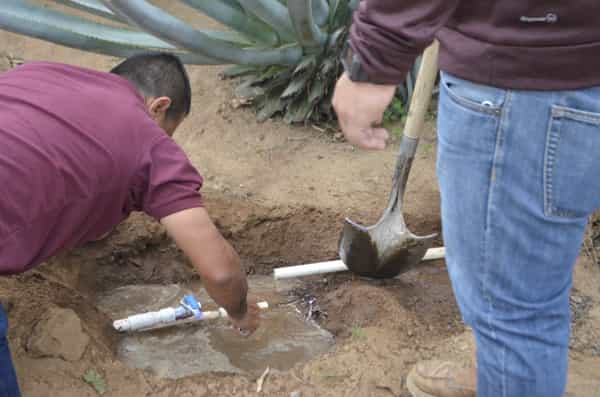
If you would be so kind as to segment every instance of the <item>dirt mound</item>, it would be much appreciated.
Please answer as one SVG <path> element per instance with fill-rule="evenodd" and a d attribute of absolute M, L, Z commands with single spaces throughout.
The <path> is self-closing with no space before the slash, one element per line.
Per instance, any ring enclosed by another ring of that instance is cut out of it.
<path fill-rule="evenodd" d="M 416 317 L 399 304 L 398 300 L 391 291 L 383 289 L 377 286 L 358 281 L 346 283 L 342 288 L 334 290 L 323 297 L 321 305 L 327 308 L 328 316 L 326 322 L 326 327 L 336 335 L 343 337 L 349 336 L 358 329 L 369 326 L 380 326 L 387 329 L 413 329 Z"/>

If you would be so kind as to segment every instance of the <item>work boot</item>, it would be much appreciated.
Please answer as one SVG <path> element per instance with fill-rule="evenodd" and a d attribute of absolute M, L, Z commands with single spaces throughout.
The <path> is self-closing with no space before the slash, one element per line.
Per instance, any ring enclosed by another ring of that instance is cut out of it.
<path fill-rule="evenodd" d="M 436 360 L 420 362 L 412 369 L 407 378 L 407 386 L 409 391 L 413 397 L 476 397 L 477 373 L 476 367 L 472 365 L 461 366 L 455 363 Z"/>

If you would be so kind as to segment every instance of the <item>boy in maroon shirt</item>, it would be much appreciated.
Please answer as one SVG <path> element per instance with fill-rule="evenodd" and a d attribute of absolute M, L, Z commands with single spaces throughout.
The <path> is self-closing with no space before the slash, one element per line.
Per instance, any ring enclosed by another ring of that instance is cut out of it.
<path fill-rule="evenodd" d="M 177 57 L 166 54 L 143 54 L 127 59 L 108 74 L 56 63 L 32 62 L 0 75 L 0 270 L 0 274 L 14 274 L 26 271 L 57 253 L 103 236 L 134 211 L 143 211 L 161 222 L 178 245 L 190 258 L 214 301 L 227 310 L 234 325 L 244 332 L 253 332 L 258 326 L 258 307 L 247 302 L 247 283 L 236 252 L 220 234 L 203 207 L 200 192 L 202 179 L 183 151 L 170 137 L 190 111 L 191 91 L 187 73 Z M 0 306 L 0 391 L 3 396 L 18 396 L 19 392 L 6 339 L 6 318 Z"/>

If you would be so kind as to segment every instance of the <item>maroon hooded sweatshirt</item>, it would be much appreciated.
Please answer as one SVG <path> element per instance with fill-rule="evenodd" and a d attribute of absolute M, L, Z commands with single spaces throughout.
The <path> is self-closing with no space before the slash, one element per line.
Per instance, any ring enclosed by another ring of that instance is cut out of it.
<path fill-rule="evenodd" d="M 379 83 L 395 84 L 401 82 L 417 56 L 436 38 L 440 41 L 440 69 L 463 78 L 488 85 L 511 89 L 553 90 L 573 89 L 600 86 L 600 0 L 405 0 L 363 0 L 355 13 L 351 36 L 352 47 L 361 57 L 364 68 L 372 80 Z"/>

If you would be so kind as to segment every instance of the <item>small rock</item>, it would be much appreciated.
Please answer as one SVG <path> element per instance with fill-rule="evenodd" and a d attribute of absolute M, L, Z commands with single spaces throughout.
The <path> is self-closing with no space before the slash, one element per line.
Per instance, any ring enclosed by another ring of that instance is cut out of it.
<path fill-rule="evenodd" d="M 583 301 L 582 297 L 574 295 L 572 296 L 571 297 L 571 301 L 576 304 L 580 304 L 584 302 Z"/>
<path fill-rule="evenodd" d="M 248 98 L 235 98 L 230 101 L 230 104 L 231 108 L 236 109 L 243 107 L 249 106 L 253 103 L 252 99 Z"/>
<path fill-rule="evenodd" d="M 293 391 L 292 393 L 291 391 L 290 397 L 300 397 L 301 395 L 299 391 Z"/>
<path fill-rule="evenodd" d="M 34 356 L 39 357 L 54 357 L 61 358 L 68 361 L 75 361 L 80 359 L 88 346 L 90 338 L 82 329 L 81 321 L 77 315 L 73 310 L 57 307 L 51 307 L 44 314 L 41 319 L 34 328 L 33 333 L 29 339 L 27 347 L 29 352 Z"/>
<path fill-rule="evenodd" d="M 6 72 L 6 71 L 10 70 L 12 66 L 11 67 L 10 59 L 5 54 L 1 53 L 0 54 L 0 73 Z"/>
<path fill-rule="evenodd" d="M 592 321 L 597 322 L 595 321 L 600 321 L 600 307 L 595 307 L 589 312 L 589 316 Z"/>

